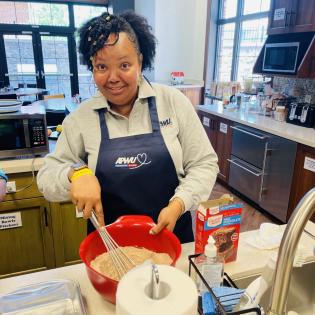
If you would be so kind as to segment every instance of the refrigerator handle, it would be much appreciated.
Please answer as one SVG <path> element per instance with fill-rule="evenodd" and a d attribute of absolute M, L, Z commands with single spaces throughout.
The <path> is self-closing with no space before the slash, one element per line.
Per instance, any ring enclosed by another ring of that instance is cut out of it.
<path fill-rule="evenodd" d="M 268 142 L 266 142 L 265 145 L 264 155 L 263 164 L 262 173 L 260 189 L 259 196 L 259 204 L 262 201 L 264 189 L 264 178 L 266 175 L 266 163 L 268 152 L 273 151 L 269 149 L 268 148 Z"/>
<path fill-rule="evenodd" d="M 263 140 L 269 138 L 266 136 L 260 136 L 248 131 L 242 129 L 237 127 L 231 126 L 232 129 L 236 130 L 241 132 L 252 136 L 257 138 L 261 140 Z"/>
<path fill-rule="evenodd" d="M 262 172 L 258 173 L 256 173 L 245 167 L 235 162 L 235 160 L 228 159 L 226 160 L 233 164 L 252 174 L 258 177 L 262 175 L 263 174 Z"/>

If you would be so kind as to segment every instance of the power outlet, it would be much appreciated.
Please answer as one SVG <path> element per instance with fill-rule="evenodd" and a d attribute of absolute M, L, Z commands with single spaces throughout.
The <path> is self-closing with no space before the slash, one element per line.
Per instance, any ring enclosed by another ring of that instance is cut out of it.
<path fill-rule="evenodd" d="M 15 193 L 16 191 L 16 182 L 14 181 L 9 181 L 7 182 L 6 191 L 8 193 Z"/>

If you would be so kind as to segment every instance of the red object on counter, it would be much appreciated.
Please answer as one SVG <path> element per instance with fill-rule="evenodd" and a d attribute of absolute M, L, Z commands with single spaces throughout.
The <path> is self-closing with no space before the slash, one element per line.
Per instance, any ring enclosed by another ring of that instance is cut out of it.
<path fill-rule="evenodd" d="M 157 252 L 161 252 L 169 254 L 172 259 L 172 266 L 174 266 L 181 253 L 181 245 L 177 237 L 171 232 L 166 229 L 162 230 L 159 234 L 155 235 L 149 234 L 150 229 L 155 225 L 152 219 L 148 216 L 136 215 L 129 215 L 121 217 L 116 221 L 106 227 L 109 233 L 116 242 L 121 246 L 133 246 L 142 247 Z M 90 280 L 95 289 L 108 301 L 115 304 L 116 297 L 116 293 L 118 282 L 107 277 L 94 270 L 90 265 L 90 262 L 95 259 L 95 257 L 107 251 L 103 242 L 97 231 L 94 231 L 87 236 L 81 243 L 79 252 L 80 256 L 86 267 L 87 273 Z"/>

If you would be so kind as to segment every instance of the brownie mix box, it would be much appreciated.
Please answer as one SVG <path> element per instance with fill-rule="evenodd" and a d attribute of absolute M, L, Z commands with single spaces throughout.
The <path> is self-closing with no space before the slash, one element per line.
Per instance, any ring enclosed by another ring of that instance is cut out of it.
<path fill-rule="evenodd" d="M 195 249 L 195 253 L 203 253 L 209 236 L 212 235 L 215 240 L 215 243 L 218 249 L 218 255 L 223 258 L 225 263 L 235 261 L 237 257 L 237 253 L 240 229 L 241 215 L 243 205 L 240 203 L 233 203 L 233 198 L 229 195 L 223 195 L 221 198 L 202 202 L 197 209 L 196 220 Z"/>

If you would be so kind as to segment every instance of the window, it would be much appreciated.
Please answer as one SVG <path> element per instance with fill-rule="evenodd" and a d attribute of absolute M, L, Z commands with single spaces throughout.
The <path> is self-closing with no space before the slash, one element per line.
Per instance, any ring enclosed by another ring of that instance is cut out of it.
<path fill-rule="evenodd" d="M 75 26 L 76 28 L 80 27 L 83 23 L 94 17 L 101 15 L 105 10 L 105 8 L 103 7 L 92 6 L 84 5 L 74 5 L 73 8 L 74 12 Z"/>
<path fill-rule="evenodd" d="M 14 88 L 31 85 L 46 89 L 52 94 L 63 94 L 69 98 L 79 93 L 82 99 L 91 97 L 96 91 L 92 73 L 85 65 L 80 64 L 77 46 L 75 42 L 76 30 L 86 21 L 101 14 L 106 11 L 112 12 L 112 8 L 108 5 L 108 1 L 104 0 L 104 4 L 92 5 L 74 4 L 70 2 L 57 3 L 49 0 L 38 1 L 34 0 L 26 1 L 0 1 L 0 87 L 9 86 Z"/>
<path fill-rule="evenodd" d="M 61 26 L 69 26 L 69 20 L 68 5 L 65 4 L 47 3 L 23 2 L 9 1 L 0 2 L 0 23 L 7 24 L 15 24 L 38 25 Z"/>
<path fill-rule="evenodd" d="M 242 81 L 245 75 L 250 75 L 252 71 L 255 62 L 267 36 L 268 16 L 270 5 L 270 0 L 220 0 L 220 5 L 217 33 L 217 43 L 216 60 L 215 79 L 219 81 L 228 81 L 233 80 Z"/>

